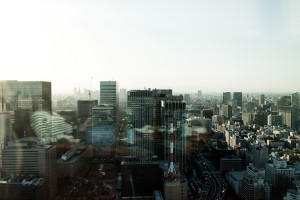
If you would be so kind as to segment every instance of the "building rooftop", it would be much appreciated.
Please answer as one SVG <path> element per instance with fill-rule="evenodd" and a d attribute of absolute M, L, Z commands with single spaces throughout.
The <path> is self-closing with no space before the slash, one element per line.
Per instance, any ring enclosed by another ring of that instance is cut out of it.
<path fill-rule="evenodd" d="M 39 178 L 31 175 L 25 176 L 21 176 L 22 175 L 18 176 L 12 176 L 4 177 L 0 179 L 0 184 L 20 185 L 25 186 L 29 186 L 38 187 L 45 183 L 45 179 L 43 178 Z"/>
<path fill-rule="evenodd" d="M 244 176 L 246 173 L 246 171 L 231 171 L 233 172 L 229 172 L 229 177 L 233 179 L 235 181 L 241 181 L 244 177 Z"/>

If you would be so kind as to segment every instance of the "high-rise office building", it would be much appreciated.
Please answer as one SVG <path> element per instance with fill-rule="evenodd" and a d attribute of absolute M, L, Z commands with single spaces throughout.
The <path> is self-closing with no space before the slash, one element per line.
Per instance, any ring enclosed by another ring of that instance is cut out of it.
<path fill-rule="evenodd" d="M 129 151 L 131 155 L 140 156 L 146 156 L 151 157 L 153 154 L 153 138 L 154 110 L 154 98 L 153 91 L 149 90 L 134 90 L 128 91 L 128 98 L 127 107 L 129 128 L 128 137 L 130 147 Z"/>
<path fill-rule="evenodd" d="M 119 96 L 118 85 L 116 81 L 100 81 L 100 104 L 109 104 L 115 107 L 117 107 L 119 102 Z"/>
<path fill-rule="evenodd" d="M 172 96 L 172 90 L 170 89 L 154 89 L 153 92 L 153 101 L 154 105 L 153 110 L 153 131 L 154 129 L 153 136 L 153 140 L 154 144 L 153 149 L 154 147 L 154 154 L 158 157 L 159 161 L 164 159 L 164 141 L 165 135 L 164 137 L 165 132 L 163 128 L 161 128 L 163 125 L 162 109 L 161 106 L 162 101 L 164 101 L 168 99 L 173 99 L 182 100 L 183 96 L 182 95 L 176 96 Z"/>
<path fill-rule="evenodd" d="M 259 105 L 260 106 L 265 105 L 265 96 L 266 95 L 262 94 L 259 96 L 259 101 L 258 99 L 259 103 L 258 101 Z"/>
<path fill-rule="evenodd" d="M 297 107 L 285 106 L 280 106 L 282 107 L 278 107 L 278 112 L 281 116 L 282 114 L 283 124 L 290 128 L 292 128 L 294 129 L 298 127 L 299 109 Z"/>
<path fill-rule="evenodd" d="M 173 151 L 174 163 L 178 163 L 180 170 L 185 171 L 186 165 L 186 140 L 185 133 L 186 105 L 185 101 L 179 100 L 178 101 L 174 100 L 164 100 L 161 105 L 163 120 L 163 128 L 165 128 L 164 139 L 164 160 L 169 160 L 170 153 L 169 138 L 170 125 L 172 122 L 174 129 L 174 134 L 173 132 L 174 138 Z"/>
<path fill-rule="evenodd" d="M 249 113 L 243 112 L 242 114 L 242 118 L 243 122 L 245 125 L 249 125 L 253 123 L 254 117 L 255 116 L 251 113 Z"/>
<path fill-rule="evenodd" d="M 233 92 L 233 100 L 236 101 L 237 105 L 238 106 L 242 106 L 242 100 L 243 102 L 242 96 L 242 92 Z"/>
<path fill-rule="evenodd" d="M 114 153 L 115 138 L 116 128 L 114 117 L 114 107 L 109 105 L 101 105 L 97 107 L 93 107 L 92 112 L 92 144 L 97 148 L 96 153 L 98 155 L 110 155 Z"/>
<path fill-rule="evenodd" d="M 212 120 L 208 118 L 204 118 L 200 119 L 201 128 L 202 126 L 206 132 L 206 133 L 211 134 L 212 126 Z"/>
<path fill-rule="evenodd" d="M 298 92 L 294 93 L 292 95 L 292 106 L 299 108 L 300 102 L 300 97 Z"/>
<path fill-rule="evenodd" d="M 126 110 L 127 106 L 127 90 L 123 88 L 120 89 L 119 98 L 119 104 L 120 108 L 123 108 L 121 109 Z"/>
<path fill-rule="evenodd" d="M 232 106 L 228 104 L 222 104 L 222 116 L 226 117 L 224 118 L 228 120 L 229 119 L 232 117 Z"/>
<path fill-rule="evenodd" d="M 265 167 L 265 166 L 268 162 L 269 158 L 268 149 L 267 147 L 254 146 L 253 149 L 253 164 L 257 169 L 261 169 Z"/>
<path fill-rule="evenodd" d="M 270 126 L 282 126 L 283 124 L 283 116 L 281 115 L 271 114 L 269 115 L 268 116 L 268 121 L 267 125 Z"/>
<path fill-rule="evenodd" d="M 223 102 L 221 103 L 225 104 L 230 102 L 229 101 L 231 100 L 231 92 L 223 92 Z"/>
<path fill-rule="evenodd" d="M 268 180 L 264 179 L 264 176 L 258 173 L 258 171 L 249 166 L 247 168 L 247 174 L 244 174 L 239 186 L 240 190 L 238 194 L 241 198 L 246 200 L 261 199 L 270 200 L 271 198 L 272 186 Z"/>
<path fill-rule="evenodd" d="M 292 96 L 288 95 L 290 96 L 281 96 L 277 103 L 279 107 L 280 106 L 292 106 Z"/>
<path fill-rule="evenodd" d="M 89 136 L 89 131 L 91 131 L 92 121 L 92 108 L 98 106 L 98 100 L 78 100 L 77 103 L 77 116 L 78 124 L 77 137 L 82 140 L 89 144 L 93 143 L 91 141 L 91 133 Z"/>
<path fill-rule="evenodd" d="M 0 81 L 0 91 L 1 107 L 5 106 L 7 111 L 14 111 L 20 109 L 24 109 L 32 111 L 32 112 L 37 111 L 45 111 L 52 112 L 52 105 L 51 82 L 39 81 L 24 81 L 9 80 L 5 81 Z"/>
<path fill-rule="evenodd" d="M 161 102 L 167 100 L 167 99 L 182 100 L 183 98 L 183 96 L 182 95 L 176 96 L 172 96 L 172 90 L 170 89 L 155 89 L 153 90 L 154 106 L 153 110 L 154 114 L 154 118 L 153 125 L 156 127 L 154 128 L 158 128 L 163 125 L 162 115 L 161 106 Z"/>
<path fill-rule="evenodd" d="M 213 113 L 214 112 L 210 109 L 203 109 L 202 112 L 202 116 L 203 118 L 212 119 Z"/>
<path fill-rule="evenodd" d="M 183 98 L 186 103 L 189 104 L 191 103 L 191 95 L 189 94 L 184 94 Z"/>
<path fill-rule="evenodd" d="M 98 100 L 78 100 L 77 103 L 77 117 L 79 122 L 81 123 L 85 122 L 88 118 L 92 116 L 92 108 L 98 106 Z"/>
<path fill-rule="evenodd" d="M 263 126 L 267 124 L 267 121 L 268 117 L 266 112 L 262 112 L 258 111 L 259 112 L 252 113 L 253 121 L 254 124 L 259 124 L 257 125 Z"/>
<path fill-rule="evenodd" d="M 197 91 L 197 96 L 200 97 L 202 97 L 202 91 L 200 90 Z"/>
<path fill-rule="evenodd" d="M 47 145 L 40 145 L 36 138 L 23 138 L 14 142 L 9 142 L 8 146 L 2 151 L 2 174 L 4 176 L 21 174 L 30 175 L 30 174 L 35 175 L 39 177 L 45 178 L 47 191 L 48 192 L 46 196 L 49 197 L 50 200 L 55 198 L 57 189 L 57 176 L 56 151 L 57 151 L 55 146 Z"/>
<path fill-rule="evenodd" d="M 113 119 L 115 123 L 117 120 L 117 116 L 119 105 L 119 92 L 118 83 L 115 81 L 100 81 L 100 105 L 108 105 L 112 107 L 113 107 L 114 111 L 113 110 L 114 116 L 114 118 Z"/>

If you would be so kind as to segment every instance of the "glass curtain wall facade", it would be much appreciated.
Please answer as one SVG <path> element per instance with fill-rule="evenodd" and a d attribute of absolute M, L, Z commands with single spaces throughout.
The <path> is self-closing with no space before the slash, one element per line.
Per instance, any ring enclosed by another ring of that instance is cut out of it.
<path fill-rule="evenodd" d="M 154 106 L 153 91 L 149 90 L 132 90 L 128 92 L 128 107 L 127 105 L 128 113 L 128 121 L 129 125 L 128 134 L 130 149 L 129 151 L 131 155 L 138 156 L 153 156 L 153 132 Z"/>
<path fill-rule="evenodd" d="M 162 103 L 163 126 L 165 130 L 164 139 L 164 159 L 169 161 L 170 145 L 169 137 L 170 131 L 170 124 L 173 123 L 174 131 L 174 163 L 178 164 L 180 168 L 181 171 L 185 171 L 186 165 L 186 144 L 185 127 L 186 111 L 185 113 L 186 107 L 186 102 L 184 101 L 178 101 L 174 100 L 170 101 L 171 100 L 162 101 Z"/>
<path fill-rule="evenodd" d="M 111 104 L 109 105 L 117 106 L 119 101 L 119 98 L 118 85 L 116 81 L 100 81 L 100 104 Z"/>
<path fill-rule="evenodd" d="M 92 111 L 92 143 L 95 148 L 96 146 L 96 154 L 100 155 L 101 154 L 109 154 L 113 153 L 113 151 L 115 143 L 115 139 L 116 125 L 114 119 L 114 108 L 110 106 L 97 106 L 99 107 L 94 107 Z"/>

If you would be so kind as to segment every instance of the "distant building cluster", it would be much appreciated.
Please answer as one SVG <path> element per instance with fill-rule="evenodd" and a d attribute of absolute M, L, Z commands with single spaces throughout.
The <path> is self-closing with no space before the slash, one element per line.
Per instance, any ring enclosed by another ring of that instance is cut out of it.
<path fill-rule="evenodd" d="M 51 83 L 42 81 L 8 81 L 0 81 L 0 199 L 36 199 L 74 199 L 78 198 L 115 199 L 178 199 L 182 200 L 193 199 L 229 199 L 233 196 L 242 199 L 300 199 L 300 143 L 299 132 L 300 128 L 299 111 L 300 99 L 298 93 L 288 94 L 245 94 L 241 92 L 205 93 L 200 89 L 193 94 L 174 94 L 172 89 L 119 89 L 118 81 L 100 81 L 98 91 L 75 88 L 71 96 L 52 95 Z"/>

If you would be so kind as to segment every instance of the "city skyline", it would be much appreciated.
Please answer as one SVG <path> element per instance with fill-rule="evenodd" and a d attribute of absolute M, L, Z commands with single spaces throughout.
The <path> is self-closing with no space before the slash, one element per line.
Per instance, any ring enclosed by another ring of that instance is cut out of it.
<path fill-rule="evenodd" d="M 53 94 L 73 93 L 73 87 L 87 88 L 93 90 L 99 90 L 100 81 L 107 80 L 113 80 L 119 82 L 119 88 L 133 89 L 156 88 L 173 89 L 175 93 L 193 93 L 199 90 L 206 92 L 240 91 L 245 92 L 282 92 L 291 93 L 299 91 L 300 80 L 298 76 L 300 61 L 297 56 L 300 51 L 300 2 L 296 1 L 214 1 L 210 2 L 204 1 L 183 2 L 179 1 L 150 2 L 146 1 L 107 2 L 101 1 L 32 1 L 17 1 L 0 2 L 0 24 L 2 28 L 0 35 L 0 51 L 1 57 L 0 64 L 4 69 L 0 76 L 1 80 L 51 81 Z"/>

